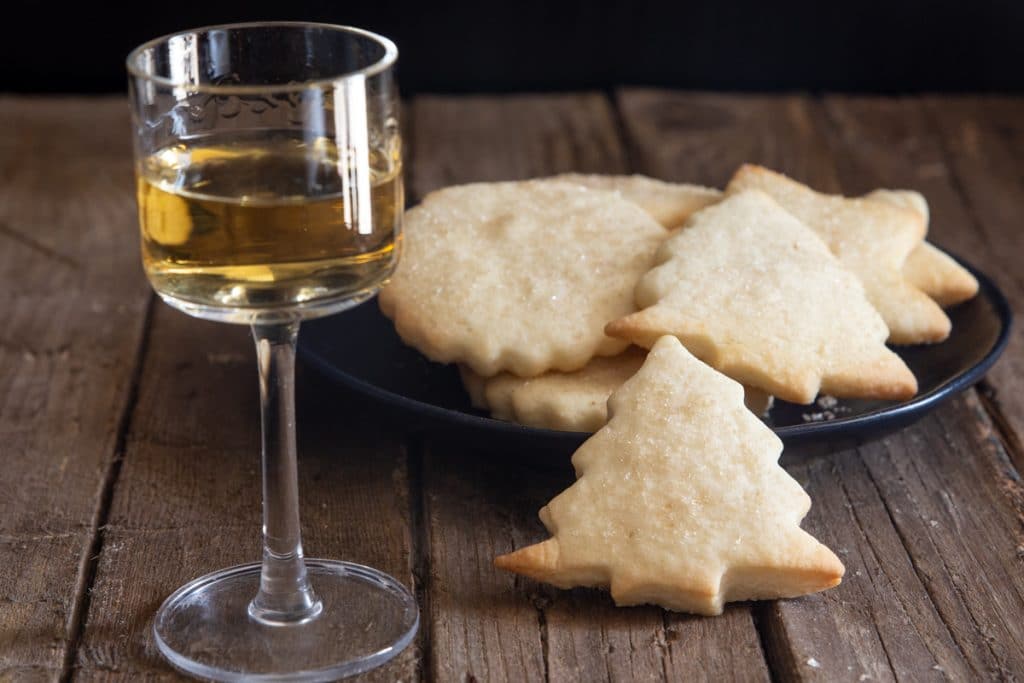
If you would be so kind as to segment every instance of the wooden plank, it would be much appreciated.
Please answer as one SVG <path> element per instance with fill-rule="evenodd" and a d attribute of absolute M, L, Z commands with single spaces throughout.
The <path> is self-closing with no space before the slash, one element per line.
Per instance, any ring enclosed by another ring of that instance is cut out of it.
<path fill-rule="evenodd" d="M 760 163 L 809 182 L 824 190 L 838 189 L 833 167 L 827 150 L 815 142 L 817 138 L 805 97 L 794 95 L 731 95 L 708 93 L 689 93 L 652 89 L 627 89 L 620 92 L 618 98 L 626 140 L 635 171 L 661 179 L 700 183 L 723 188 L 738 166 L 744 162 Z"/>
<path fill-rule="evenodd" d="M 928 116 L 935 128 L 942 152 L 953 175 L 948 179 L 957 189 L 966 214 L 964 224 L 972 227 L 955 247 L 978 262 L 996 280 L 1018 314 L 1024 309 L 1024 278 L 1020 258 L 1024 251 L 1024 232 L 1021 228 L 1024 212 L 1024 99 L 1007 97 L 996 98 L 943 97 L 926 99 L 925 104 Z M 987 376 L 989 385 L 983 395 L 1000 428 L 1018 470 L 1024 471 L 1024 328 L 1018 320 L 1005 355 Z"/>
<path fill-rule="evenodd" d="M 141 274 L 132 191 L 128 110 L 123 98 L 69 98 L 37 99 L 0 97 L 0 262 L 0 314 L 5 322 L 0 338 L 0 445 L 4 467 L 0 473 L 0 679 L 59 679 L 79 628 L 79 612 L 91 568 L 90 557 L 130 398 L 150 293 Z"/>
<path fill-rule="evenodd" d="M 905 523 L 906 513 L 893 517 L 918 565 L 945 569 L 922 573 L 923 580 L 963 654 L 977 672 L 1021 671 L 1024 661 L 1019 655 L 1024 632 L 1012 612 L 1021 609 L 1020 549 L 1024 547 L 1024 498 L 1017 468 L 1023 463 L 1014 426 L 1024 405 L 1014 393 L 1023 385 L 1024 352 L 1018 330 L 1004 357 L 988 376 L 1000 399 L 989 393 L 985 405 L 996 410 L 995 425 L 981 408 L 976 395 L 969 395 L 956 423 L 960 429 L 921 430 L 921 438 L 933 440 L 935 449 L 970 454 L 975 458 L 961 463 L 962 456 L 936 472 L 949 479 L 929 482 L 930 468 L 919 477 L 902 476 L 901 480 L 920 484 L 903 491 L 886 490 L 893 477 L 882 475 L 883 465 L 874 459 L 867 461 L 887 498 L 910 499 L 922 518 Z M 966 130 L 986 128 L 991 155 L 976 142 L 964 143 L 952 129 L 936 128 L 917 100 L 830 96 L 821 108 L 826 138 L 835 153 L 839 177 L 849 192 L 862 192 L 878 186 L 911 187 L 924 193 L 932 205 L 931 238 L 985 267 L 998 279 L 1014 305 L 1024 301 L 1018 264 L 1005 256 L 1020 238 L 1002 213 L 1020 202 L 1021 175 L 1010 158 L 991 159 L 1009 147 L 999 142 L 1007 130 L 1022 130 L 1020 119 L 1024 107 L 1002 99 L 991 112 L 962 98 L 934 100 L 936 115 L 943 119 L 949 111 L 974 112 Z M 954 505 L 956 534 L 941 534 L 932 542 L 936 550 L 920 545 L 924 521 L 942 520 L 937 511 L 925 519 L 920 500 L 938 485 L 950 496 L 963 495 Z M 951 448 L 951 440 L 963 434 L 973 436 L 960 448 Z M 983 642 L 974 635 L 975 627 L 988 632 L 995 644 Z M 959 565 L 964 557 L 979 557 L 975 570 Z M 955 161 L 964 155 L 976 166 L 958 168 Z M 979 518 L 972 532 L 963 530 L 972 517 Z M 992 447 L 998 436 L 1009 451 Z M 985 195 L 972 195 L 967 187 L 982 188 Z M 893 469 L 914 460 L 893 461 Z M 985 173 L 999 177 L 989 182 Z M 970 172 L 970 181 L 959 175 Z"/>
<path fill-rule="evenodd" d="M 984 675 L 1018 663 L 1009 653 L 993 654 L 986 638 L 970 627 L 969 614 L 978 614 L 987 628 L 1016 642 L 1016 627 L 1007 622 L 1009 611 L 1020 603 L 1016 583 L 1007 577 L 1019 533 L 1012 499 L 999 492 L 1014 475 L 1004 475 L 1005 452 L 990 440 L 992 426 L 984 414 L 973 411 L 977 398 L 969 396 L 900 434 L 870 446 L 792 465 L 789 470 L 809 489 L 815 504 L 804 526 L 840 554 L 848 569 L 841 587 L 818 596 L 771 604 L 760 611 L 762 632 L 775 673 L 785 677 L 820 679 L 885 679 L 947 675 L 953 678 Z M 737 165 L 749 160 L 776 168 L 826 191 L 860 192 L 881 185 L 912 185 L 892 177 L 847 178 L 847 162 L 860 148 L 864 162 L 873 162 L 882 147 L 896 157 L 902 152 L 889 141 L 870 144 L 864 138 L 880 126 L 843 132 L 850 144 L 841 144 L 814 101 L 806 98 L 705 95 L 629 90 L 620 94 L 624 125 L 639 170 L 665 177 L 722 186 Z M 941 495 L 948 510 L 979 518 L 972 528 L 988 525 L 999 531 L 963 540 L 938 517 L 916 507 L 916 501 Z M 945 570 L 947 552 L 966 557 L 988 553 L 997 557 L 968 575 Z M 925 463 L 943 475 L 941 489 L 923 473 Z M 916 139 L 924 132 L 911 127 Z M 941 459 L 930 452 L 941 449 Z"/>
<path fill-rule="evenodd" d="M 424 523 L 427 555 L 429 670 L 436 680 L 650 680 L 731 677 L 746 680 L 767 679 L 767 672 L 748 606 L 733 607 L 724 618 L 708 620 L 668 615 L 658 608 L 615 608 L 607 596 L 595 591 L 559 591 L 495 570 L 490 563 L 495 555 L 542 539 L 545 533 L 535 511 L 573 480 L 567 468 L 548 470 L 511 458 L 501 460 L 486 451 L 430 443 L 423 459 Z M 583 95 L 448 98 L 425 97 L 414 100 L 411 184 L 417 196 L 448 183 L 523 178 L 568 171 L 626 173 L 626 156 L 619 141 L 614 113 L 603 96 Z"/>
<path fill-rule="evenodd" d="M 968 392 L 935 415 L 939 428 L 908 431 L 900 435 L 896 447 L 866 449 L 864 455 L 870 474 L 934 604 L 969 666 L 987 676 L 1019 676 L 1024 670 L 1024 582 L 1021 560 L 1022 543 L 1020 482 L 975 392 Z"/>
<path fill-rule="evenodd" d="M 412 160 L 407 177 L 411 197 L 418 198 L 435 189 L 449 185 L 468 182 L 522 179 L 570 171 L 587 172 L 625 172 L 626 160 L 618 135 L 613 114 L 602 95 L 589 93 L 569 95 L 520 95 L 508 97 L 478 96 L 457 97 L 423 96 L 414 99 L 410 108 L 413 131 Z"/>
<path fill-rule="evenodd" d="M 1020 528 L 1013 501 L 998 484 L 1010 464 L 974 392 L 965 394 L 927 418 L 922 425 L 852 453 L 791 468 L 808 485 L 819 511 L 809 519 L 808 529 L 838 550 L 849 571 L 841 589 L 822 595 L 818 605 L 775 604 L 765 619 L 779 673 L 820 680 L 850 677 L 971 680 L 1013 677 L 1023 671 L 1021 611 L 1024 607 L 1024 584 L 1020 572 Z M 880 644 L 885 658 L 865 656 L 870 649 L 843 646 L 867 638 Z"/>
<path fill-rule="evenodd" d="M 139 677 L 177 679 L 156 652 L 150 632 L 152 616 L 163 599 L 178 586 L 206 572 L 259 558 L 260 493 L 259 432 L 255 360 L 247 328 L 193 320 L 162 305 L 156 309 L 120 475 L 106 528 L 81 647 L 76 661 L 77 678 L 85 680 L 133 680 Z M 299 472 L 305 549 L 309 556 L 349 559 L 381 568 L 412 586 L 412 543 L 406 455 L 396 431 L 368 414 L 362 403 L 307 375 L 299 375 Z M 384 681 L 417 677 L 419 650 L 413 646 L 393 663 L 363 678 Z"/>
<path fill-rule="evenodd" d="M 541 587 L 498 572 L 491 566 L 494 555 L 501 550 L 533 541 L 532 524 L 525 522 L 529 510 L 535 510 L 560 489 L 560 482 L 548 472 L 530 470 L 513 463 L 494 463 L 482 452 L 460 453 L 438 449 L 426 450 L 423 465 L 423 492 L 425 547 L 429 550 L 425 565 L 428 597 L 423 627 L 429 649 L 427 677 L 440 681 L 536 681 L 546 679 L 544 632 L 541 626 L 548 593 Z"/>
<path fill-rule="evenodd" d="M 788 466 L 789 471 L 809 490 L 815 503 L 804 527 L 837 552 L 848 570 L 840 589 L 800 600 L 774 603 L 767 608 L 762 619 L 776 671 L 784 677 L 830 680 L 841 679 L 885 680 L 936 677 L 943 671 L 956 681 L 978 673 L 967 665 L 915 569 L 916 561 L 908 552 L 898 529 L 894 528 L 888 507 L 863 458 L 874 449 L 892 450 L 891 438 L 881 446 L 867 446 L 858 453 L 839 453 Z M 904 459 L 928 455 L 901 451 L 897 457 Z"/>

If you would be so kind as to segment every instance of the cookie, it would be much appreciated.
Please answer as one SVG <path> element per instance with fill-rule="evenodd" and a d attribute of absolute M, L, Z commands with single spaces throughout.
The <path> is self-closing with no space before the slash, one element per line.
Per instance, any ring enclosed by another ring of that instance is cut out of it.
<path fill-rule="evenodd" d="M 637 285 L 636 298 L 640 311 L 608 324 L 607 333 L 648 348 L 665 333 L 677 336 L 694 355 L 734 379 L 791 402 L 809 404 L 820 391 L 839 397 L 906 399 L 916 394 L 916 379 L 901 359 L 884 345 L 889 330 L 867 299 L 859 279 L 842 265 L 817 234 L 762 191 L 733 192 L 726 199 L 693 215 L 659 250 L 658 263 Z"/>
<path fill-rule="evenodd" d="M 536 428 L 591 433 L 603 426 L 607 419 L 607 401 L 610 395 L 635 373 L 643 363 L 646 352 L 636 347 L 631 347 L 623 353 L 612 357 L 600 357 L 593 359 L 584 367 L 571 373 L 549 372 L 534 378 L 520 378 L 510 373 L 502 373 L 492 378 L 481 377 L 463 366 L 459 366 L 461 379 L 474 407 L 490 411 L 492 417 Z M 752 387 L 744 387 L 746 407 L 758 415 L 765 415 L 772 405 L 772 397 L 763 391 Z"/>
<path fill-rule="evenodd" d="M 509 373 L 503 373 L 491 378 L 482 379 L 484 400 L 493 417 L 537 428 L 592 433 L 604 425 L 607 415 L 606 403 L 611 393 L 633 375 L 642 364 L 647 351 L 632 347 L 617 356 L 594 358 L 581 369 L 571 373 L 549 372 L 534 378 L 521 378 Z"/>
<path fill-rule="evenodd" d="M 627 200 L 636 204 L 666 228 L 674 229 L 682 225 L 692 213 L 718 201 L 722 198 L 723 193 L 719 190 L 692 184 L 666 182 L 641 175 L 606 175 L 570 173 L 554 176 L 550 180 L 572 182 L 592 189 L 612 192 Z"/>
<path fill-rule="evenodd" d="M 930 343 L 942 341 L 948 336 L 951 326 L 949 319 L 937 304 L 903 275 L 902 269 L 909 253 L 923 241 L 926 228 L 924 220 L 913 210 L 882 201 L 822 194 L 785 176 L 757 166 L 744 165 L 735 174 L 726 189 L 728 195 L 756 188 L 766 192 L 787 210 L 813 229 L 824 241 L 844 266 L 857 275 L 863 284 L 869 300 L 881 315 L 890 331 L 889 341 L 898 344 Z"/>
<path fill-rule="evenodd" d="M 904 264 L 902 272 L 909 282 L 923 291 L 942 307 L 949 307 L 970 299 L 977 294 L 979 286 L 975 277 L 941 249 L 928 242 L 924 242 L 911 252 Z"/>
<path fill-rule="evenodd" d="M 525 181 L 454 186 L 432 193 L 405 214 L 403 256 L 392 279 L 379 296 L 381 311 L 393 320 L 401 339 L 435 361 L 464 363 L 479 375 L 490 376 L 506 370 L 527 378 L 549 370 L 574 371 L 596 356 L 616 355 L 626 348 L 625 342 L 603 334 L 606 322 L 634 310 L 632 289 L 640 275 L 647 270 L 667 231 L 637 206 L 610 193 L 590 190 L 573 184 Z"/>
<path fill-rule="evenodd" d="M 951 257 L 933 244 L 925 241 L 912 250 L 903 265 L 902 272 L 905 278 L 943 307 L 949 307 L 972 298 L 977 294 L 979 285 L 974 276 Z M 919 214 L 927 225 L 929 218 L 929 207 L 924 197 L 918 192 L 907 190 L 889 190 L 881 189 L 869 193 L 866 198 L 884 201 L 902 206 L 913 210 Z"/>
<path fill-rule="evenodd" d="M 930 211 L 926 200 L 921 193 L 911 190 L 900 190 L 878 189 L 864 195 L 865 199 L 881 201 L 913 211 L 920 216 L 925 226 L 926 232 L 930 216 Z"/>
<path fill-rule="evenodd" d="M 694 358 L 674 337 L 664 337 L 655 344 L 639 372 L 611 395 L 609 423 L 586 441 L 572 457 L 578 480 L 541 510 L 540 517 L 552 538 L 496 558 L 495 566 L 564 588 L 579 586 L 608 587 L 616 605 L 654 603 L 670 609 L 706 615 L 720 614 L 726 601 L 796 597 L 838 585 L 845 570 L 837 556 L 798 526 L 810 507 L 810 498 L 777 463 L 783 445 L 773 432 L 743 406 L 742 387 Z"/>

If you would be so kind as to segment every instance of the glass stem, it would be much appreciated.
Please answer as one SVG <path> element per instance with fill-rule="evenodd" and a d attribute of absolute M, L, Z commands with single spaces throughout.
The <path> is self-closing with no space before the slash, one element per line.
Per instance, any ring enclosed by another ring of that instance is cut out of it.
<path fill-rule="evenodd" d="M 323 606 L 309 582 L 301 542 L 298 495 L 294 389 L 295 352 L 299 322 L 278 324 L 252 324 L 252 333 L 255 341 L 259 374 L 262 432 L 263 494 L 263 557 L 259 592 L 249 605 L 249 613 L 252 618 L 267 624 L 286 624 L 311 620 L 321 612 Z"/>

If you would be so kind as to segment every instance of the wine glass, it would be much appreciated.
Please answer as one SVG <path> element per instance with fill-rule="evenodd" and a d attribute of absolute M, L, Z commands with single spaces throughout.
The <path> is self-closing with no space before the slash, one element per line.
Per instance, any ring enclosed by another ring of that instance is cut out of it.
<path fill-rule="evenodd" d="M 388 278 L 397 263 L 403 202 L 397 92 L 393 72 L 398 50 L 388 39 L 356 28 L 303 22 L 265 22 L 205 27 L 155 39 L 136 48 L 127 59 L 134 139 L 143 264 L 151 285 L 166 303 L 196 317 L 250 325 L 256 345 L 262 420 L 263 500 L 263 561 L 229 568 L 196 579 L 169 596 L 156 614 L 153 630 L 160 651 L 178 670 L 214 680 L 330 680 L 368 670 L 392 658 L 411 641 L 419 624 L 414 597 L 398 581 L 370 567 L 334 560 L 304 559 L 299 526 L 294 397 L 294 354 L 300 321 L 341 311 L 370 298 Z"/>

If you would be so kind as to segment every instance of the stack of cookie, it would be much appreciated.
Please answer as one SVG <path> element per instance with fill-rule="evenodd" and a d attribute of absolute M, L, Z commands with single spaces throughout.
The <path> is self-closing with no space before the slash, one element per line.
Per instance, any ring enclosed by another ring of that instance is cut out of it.
<path fill-rule="evenodd" d="M 620 604 L 648 601 L 687 611 L 716 614 L 724 600 L 794 595 L 836 584 L 842 572 L 837 559 L 797 527 L 808 506 L 776 462 L 782 446 L 754 415 L 766 411 L 773 396 L 806 405 L 822 392 L 839 397 L 906 399 L 918 391 L 914 375 L 886 344 L 936 343 L 948 336 L 951 324 L 941 308 L 973 296 L 978 286 L 972 275 L 926 241 L 928 206 L 917 192 L 880 190 L 859 198 L 824 195 L 767 169 L 744 165 L 723 191 L 641 177 L 567 175 L 530 181 L 464 185 L 434 192 L 406 214 L 405 253 L 391 284 L 380 293 L 380 305 L 403 339 L 437 362 L 457 363 L 473 403 L 498 417 L 537 427 L 597 433 L 573 456 L 580 480 L 541 513 L 554 539 L 499 560 L 502 566 L 561 585 L 609 585 Z M 760 541 L 733 548 L 723 541 L 753 509 L 768 527 L 755 532 Z M 724 477 L 750 479 L 734 496 L 693 495 Z M 647 556 L 649 567 L 640 573 L 598 559 L 625 552 Z M 706 572 L 676 560 L 700 546 Z M 609 490 L 616 478 L 641 487 L 640 492 Z M 647 481 L 664 483 L 652 497 Z M 722 420 L 732 426 L 722 438 Z"/>
<path fill-rule="evenodd" d="M 924 240 L 928 218 L 927 202 L 916 192 L 879 190 L 859 199 L 824 195 L 769 170 L 749 165 L 739 169 L 724 192 L 693 185 L 668 183 L 640 176 L 591 176 L 571 174 L 527 182 L 465 185 L 435 192 L 407 214 L 405 256 L 392 284 L 381 295 L 382 309 L 393 319 L 402 338 L 436 361 L 457 363 L 473 404 L 499 418 L 539 428 L 592 432 L 605 423 L 607 397 L 640 367 L 644 352 L 661 334 L 677 335 L 698 358 L 746 385 L 747 406 L 760 415 L 770 406 L 773 394 L 797 403 L 811 403 L 819 390 L 838 397 L 904 399 L 916 393 L 916 384 L 908 368 L 879 342 L 908 344 L 940 342 L 949 334 L 950 321 L 941 308 L 974 296 L 978 282 L 954 260 Z"/>

